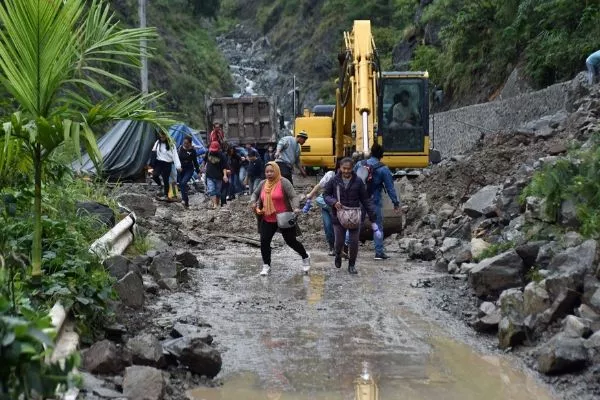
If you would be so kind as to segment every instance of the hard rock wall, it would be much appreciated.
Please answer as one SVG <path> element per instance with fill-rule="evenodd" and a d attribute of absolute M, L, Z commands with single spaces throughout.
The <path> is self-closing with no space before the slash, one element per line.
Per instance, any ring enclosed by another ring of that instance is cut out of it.
<path fill-rule="evenodd" d="M 430 119 L 430 131 L 434 135 L 433 139 L 435 148 L 441 151 L 443 158 L 463 153 L 468 150 L 475 144 L 482 134 L 494 133 L 513 130 L 518 128 L 530 121 L 536 120 L 545 115 L 551 115 L 565 108 L 565 102 L 567 98 L 567 94 L 571 81 L 550 86 L 542 90 L 517 96 L 503 100 L 489 102 L 460 108 L 432 115 Z"/>

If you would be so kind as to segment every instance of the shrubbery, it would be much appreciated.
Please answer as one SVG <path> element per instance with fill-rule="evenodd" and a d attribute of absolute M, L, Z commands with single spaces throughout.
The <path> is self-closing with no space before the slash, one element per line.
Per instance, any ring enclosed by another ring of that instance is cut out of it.
<path fill-rule="evenodd" d="M 600 237 L 600 179 L 600 135 L 596 134 L 592 140 L 592 148 L 572 152 L 569 159 L 562 159 L 553 164 L 549 164 L 535 174 L 531 182 L 521 195 L 521 201 L 524 202 L 527 196 L 534 196 L 545 199 L 545 213 L 553 219 L 558 219 L 562 203 L 568 200 L 575 205 L 577 212 L 577 219 L 580 224 L 580 231 L 584 236 L 596 238 Z"/>

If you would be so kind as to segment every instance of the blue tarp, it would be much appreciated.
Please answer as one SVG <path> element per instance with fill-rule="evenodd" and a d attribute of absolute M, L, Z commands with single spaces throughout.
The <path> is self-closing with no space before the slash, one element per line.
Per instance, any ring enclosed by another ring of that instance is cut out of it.
<path fill-rule="evenodd" d="M 192 136 L 192 142 L 197 152 L 198 157 L 202 155 L 207 151 L 205 146 L 197 131 L 194 130 L 184 124 L 177 124 L 169 127 L 169 133 L 176 143 L 178 149 L 182 145 L 184 137 L 188 136 Z"/>

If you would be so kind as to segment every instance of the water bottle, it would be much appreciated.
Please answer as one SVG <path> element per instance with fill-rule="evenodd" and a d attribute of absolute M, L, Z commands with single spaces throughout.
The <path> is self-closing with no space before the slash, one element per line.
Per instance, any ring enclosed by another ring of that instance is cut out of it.
<path fill-rule="evenodd" d="M 312 201 L 309 197 L 309 199 L 307 199 L 305 204 L 302 210 L 303 213 L 308 213 L 312 207 Z"/>

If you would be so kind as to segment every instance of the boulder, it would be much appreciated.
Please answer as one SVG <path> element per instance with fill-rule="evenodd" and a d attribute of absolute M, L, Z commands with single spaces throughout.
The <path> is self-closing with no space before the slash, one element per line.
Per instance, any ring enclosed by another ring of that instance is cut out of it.
<path fill-rule="evenodd" d="M 533 315 L 541 313 L 550 308 L 551 304 L 549 295 L 545 288 L 545 281 L 538 282 L 532 281 L 525 288 L 523 294 L 523 315 Z"/>
<path fill-rule="evenodd" d="M 532 196 L 528 196 L 526 199 L 526 211 L 525 215 L 527 220 L 530 221 L 535 222 L 535 220 L 540 221 L 551 223 L 554 223 L 557 217 L 547 214 L 547 204 L 546 200 L 538 197 Z"/>
<path fill-rule="evenodd" d="M 110 257 L 103 261 L 103 265 L 110 275 L 118 280 L 124 277 L 130 270 L 131 263 L 130 260 L 123 256 L 119 255 L 114 256 Z"/>
<path fill-rule="evenodd" d="M 538 254 L 541 246 L 545 245 L 548 242 L 542 241 L 536 241 L 532 242 L 526 243 L 516 247 L 515 250 L 522 259 L 524 263 L 525 267 L 529 268 L 535 265 Z"/>
<path fill-rule="evenodd" d="M 114 343 L 108 340 L 103 340 L 94 344 L 88 349 L 85 352 L 83 356 L 83 369 L 93 374 L 101 374 L 108 375 L 121 373 L 126 366 L 131 364 L 130 361 Z"/>
<path fill-rule="evenodd" d="M 143 308 L 145 296 L 145 290 L 142 276 L 134 272 L 129 272 L 121 279 L 115 283 L 114 288 L 123 304 L 134 309 L 138 309 Z"/>
<path fill-rule="evenodd" d="M 581 225 L 577 217 L 577 211 L 575 203 L 570 199 L 562 202 L 559 214 L 559 223 L 563 226 L 573 228 L 577 228 Z"/>
<path fill-rule="evenodd" d="M 186 337 L 195 337 L 199 338 L 206 343 L 210 345 L 213 341 L 213 337 L 210 333 L 210 330 L 205 327 L 199 327 L 195 325 L 179 323 L 175 323 L 170 333 L 171 337 L 175 338 Z"/>
<path fill-rule="evenodd" d="M 473 259 L 478 259 L 481 255 L 490 245 L 489 243 L 482 239 L 478 238 L 472 238 L 470 242 L 471 248 L 471 254 Z"/>
<path fill-rule="evenodd" d="M 584 238 L 577 232 L 574 231 L 570 231 L 564 234 L 562 241 L 565 248 L 569 248 L 578 246 L 582 244 L 584 240 Z"/>
<path fill-rule="evenodd" d="M 573 315 L 568 315 L 562 322 L 563 330 L 563 334 L 565 337 L 576 338 L 586 338 L 590 336 L 593 332 L 591 330 L 589 321 L 584 320 Z"/>
<path fill-rule="evenodd" d="M 152 400 L 163 400 L 165 393 L 166 385 L 161 371 L 152 367 L 144 366 L 133 366 L 127 368 L 125 374 L 123 382 L 123 394 L 129 399 Z"/>
<path fill-rule="evenodd" d="M 478 297 L 496 297 L 505 289 L 522 286 L 524 282 L 523 276 L 524 270 L 524 265 L 522 260 L 518 255 L 515 250 L 510 250 L 494 257 L 483 260 L 476 265 L 469 273 L 469 282 Z"/>
<path fill-rule="evenodd" d="M 520 205 L 518 200 L 518 196 L 520 192 L 520 188 L 516 185 L 512 185 L 502 189 L 499 200 L 500 210 L 503 217 L 511 219 L 519 215 L 520 211 Z"/>
<path fill-rule="evenodd" d="M 176 261 L 180 263 L 184 268 L 200 268 L 200 264 L 198 259 L 195 255 L 188 251 L 184 251 L 186 252 L 178 253 L 176 256 Z"/>
<path fill-rule="evenodd" d="M 481 216 L 492 217 L 498 216 L 499 202 L 499 193 L 502 189 L 502 186 L 490 185 L 486 186 L 470 197 L 464 205 L 463 209 L 464 213 L 473 218 L 477 218 Z"/>
<path fill-rule="evenodd" d="M 112 228 L 115 224 L 115 212 L 107 205 L 96 202 L 84 201 L 79 201 L 75 203 L 77 217 L 78 216 L 82 216 L 91 217 L 94 223 L 94 226 L 100 229 L 107 229 Z"/>
<path fill-rule="evenodd" d="M 523 244 L 526 240 L 526 236 L 523 230 L 526 225 L 526 221 L 525 217 L 521 215 L 510 221 L 508 226 L 503 229 L 502 234 L 503 239 L 507 241 L 512 242 L 519 244 Z"/>
<path fill-rule="evenodd" d="M 159 292 L 160 287 L 159 286 L 153 278 L 152 276 L 147 275 L 143 275 L 143 281 L 144 289 L 147 293 L 154 294 L 158 294 Z"/>
<path fill-rule="evenodd" d="M 541 345 L 537 352 L 537 370 L 548 375 L 565 373 L 578 371 L 586 367 L 589 359 L 587 350 L 585 346 L 585 339 L 579 338 L 569 338 L 559 333 L 555 336 L 547 343 Z"/>
<path fill-rule="evenodd" d="M 157 255 L 153 260 L 149 267 L 149 271 L 157 281 L 166 278 L 176 278 L 178 269 L 175 254 L 171 252 L 165 252 Z"/>
<path fill-rule="evenodd" d="M 130 352 L 132 357 L 132 362 L 137 365 L 143 365 L 161 368 L 165 365 L 165 360 L 162 346 L 159 341 L 155 336 L 145 333 L 147 334 L 142 334 L 130 339 L 127 343 L 127 348 Z"/>
<path fill-rule="evenodd" d="M 526 338 L 523 310 L 523 293 L 518 289 L 509 289 L 502 292 L 499 300 L 501 313 L 502 317 L 498 326 L 499 347 L 504 349 L 521 344 Z"/>
<path fill-rule="evenodd" d="M 501 313 L 500 309 L 490 302 L 485 302 L 480 305 L 478 318 L 470 324 L 476 331 L 481 332 L 492 332 L 497 330 L 501 319 Z"/>
<path fill-rule="evenodd" d="M 147 218 L 152 217 L 155 215 L 157 207 L 150 196 L 134 193 L 123 193 L 116 197 L 117 201 L 128 208 L 135 212 L 136 216 L 140 218 Z"/>
<path fill-rule="evenodd" d="M 569 248 L 554 257 L 548 267 L 549 270 L 561 273 L 571 273 L 579 275 L 584 275 L 589 271 L 591 272 L 593 266 L 596 258 L 597 244 L 595 240 L 590 239 L 576 247 Z"/>
<path fill-rule="evenodd" d="M 203 375 L 213 379 L 220 371 L 222 364 L 222 359 L 220 354 L 217 350 L 207 343 L 205 343 L 201 337 L 182 337 L 163 343 L 163 347 L 165 351 L 177 359 L 180 363 L 189 368 L 192 372 L 201 376 Z"/>
<path fill-rule="evenodd" d="M 555 254 L 559 252 L 560 247 L 557 242 L 553 241 L 545 244 L 541 244 L 539 248 L 538 253 L 534 265 L 535 265 L 541 268 L 547 268 Z"/>

